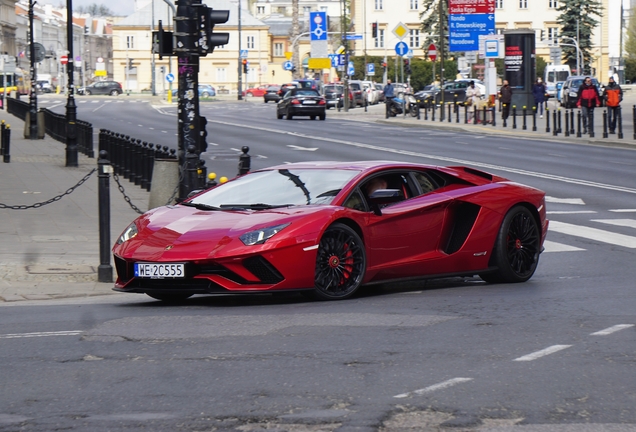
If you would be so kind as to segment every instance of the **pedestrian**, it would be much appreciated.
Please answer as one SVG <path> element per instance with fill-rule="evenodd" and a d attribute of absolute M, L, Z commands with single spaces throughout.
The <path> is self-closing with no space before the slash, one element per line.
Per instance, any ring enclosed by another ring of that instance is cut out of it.
<path fill-rule="evenodd" d="M 510 108 L 513 91 L 509 84 L 508 80 L 504 80 L 499 92 L 499 99 L 502 106 L 502 119 L 505 120 L 509 117 Z"/>
<path fill-rule="evenodd" d="M 607 120 L 610 134 L 615 134 L 617 121 L 617 117 L 620 112 L 620 104 L 623 98 L 623 92 L 619 84 L 615 81 L 614 77 L 610 77 L 609 82 L 604 91 L 604 99 L 607 110 Z"/>
<path fill-rule="evenodd" d="M 385 98 L 385 102 L 389 100 L 387 99 L 394 98 L 395 94 L 394 93 L 394 87 L 392 83 L 391 79 L 388 79 L 386 84 L 383 89 L 383 93 Z"/>
<path fill-rule="evenodd" d="M 591 133 L 593 131 L 594 119 L 594 108 L 600 105 L 599 93 L 597 88 L 593 83 L 591 77 L 585 77 L 584 82 L 579 88 L 577 96 L 577 107 L 581 109 L 583 120 L 583 132 L 584 134 L 588 133 L 588 126 Z"/>
<path fill-rule="evenodd" d="M 546 87 L 539 76 L 535 82 L 532 89 L 532 92 L 534 99 L 536 109 L 540 116 L 540 118 L 543 118 L 544 106 L 545 101 L 546 103 L 546 91 L 547 93 Z"/>
<path fill-rule="evenodd" d="M 471 121 L 473 117 L 475 111 L 479 109 L 479 103 L 481 99 L 481 93 L 478 87 L 475 86 L 475 81 L 471 80 L 468 87 L 466 89 L 466 97 L 465 102 L 469 107 L 469 121 Z"/>

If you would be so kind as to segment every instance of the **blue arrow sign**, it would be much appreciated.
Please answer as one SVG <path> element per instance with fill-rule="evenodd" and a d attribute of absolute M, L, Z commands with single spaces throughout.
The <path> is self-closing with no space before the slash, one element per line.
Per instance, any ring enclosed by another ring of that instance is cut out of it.
<path fill-rule="evenodd" d="M 408 45 L 405 43 L 407 42 L 400 41 L 395 45 L 395 49 L 396 53 L 400 56 L 403 56 L 407 54 L 409 50 Z"/>
<path fill-rule="evenodd" d="M 347 75 L 349 75 L 350 76 L 355 74 L 355 69 L 354 64 L 351 60 L 348 64 Z"/>
<path fill-rule="evenodd" d="M 283 66 L 284 70 L 289 71 L 291 71 L 293 68 L 293 63 L 291 61 L 287 61 L 283 63 Z"/>
<path fill-rule="evenodd" d="M 166 78 L 166 80 L 170 83 L 172 83 L 173 82 L 175 78 L 173 74 L 172 73 L 168 73 L 165 78 Z"/>
<path fill-rule="evenodd" d="M 449 51 L 479 51 L 479 35 L 495 34 L 495 20 L 494 13 L 489 14 L 449 14 Z"/>
<path fill-rule="evenodd" d="M 310 41 L 318 41 L 327 40 L 327 16 L 326 12 L 310 12 Z"/>

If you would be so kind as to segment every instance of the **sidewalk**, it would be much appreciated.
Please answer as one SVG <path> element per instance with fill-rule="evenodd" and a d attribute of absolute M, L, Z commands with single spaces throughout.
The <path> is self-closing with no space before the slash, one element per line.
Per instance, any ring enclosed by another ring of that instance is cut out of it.
<path fill-rule="evenodd" d="M 97 171 L 81 185 L 57 201 L 34 208 L 23 209 L 0 208 L 0 242 L 3 246 L 0 251 L 0 301 L 5 302 L 114 294 L 111 283 L 98 283 L 99 245 Z M 65 167 L 66 145 L 47 136 L 41 140 L 24 139 L 24 122 L 1 109 L 0 116 L 11 128 L 10 163 L 0 162 L 0 201 L 2 207 L 43 203 L 63 194 L 76 185 L 97 166 L 97 160 L 89 158 L 80 153 L 78 157 L 78 167 Z M 111 176 L 110 189 L 111 213 L 111 245 L 137 215 L 124 199 Z M 136 206 L 143 210 L 148 209 L 149 193 L 121 178 L 126 192 Z M 97 155 L 97 136 L 94 136 L 94 147 Z"/>

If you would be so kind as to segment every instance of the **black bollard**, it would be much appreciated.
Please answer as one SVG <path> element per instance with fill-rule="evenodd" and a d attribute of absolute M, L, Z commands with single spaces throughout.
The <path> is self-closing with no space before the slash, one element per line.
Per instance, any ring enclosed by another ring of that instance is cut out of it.
<path fill-rule="evenodd" d="M 507 118 L 503 118 L 503 127 L 507 127 Z M 507 105 L 506 104 L 502 104 L 503 106 L 503 107 L 504 112 Z"/>
<path fill-rule="evenodd" d="M 589 135 L 592 139 L 595 135 L 594 128 L 594 121 L 593 110 L 588 110 L 588 127 Z"/>
<path fill-rule="evenodd" d="M 558 133 L 562 133 L 562 114 L 560 108 L 557 109 L 558 128 Z"/>
<path fill-rule="evenodd" d="M 425 102 L 424 111 L 424 120 L 428 120 L 428 108 L 429 110 L 428 98 Z"/>
<path fill-rule="evenodd" d="M 456 119 L 456 123 L 460 123 L 460 110 L 459 106 L 456 100 L 455 105 L 455 109 Z"/>
<path fill-rule="evenodd" d="M 550 114 L 549 109 L 550 108 L 546 107 L 546 128 L 545 132 L 548 133 L 550 133 Z"/>
<path fill-rule="evenodd" d="M 449 102 L 447 105 L 448 105 L 448 122 L 451 123 L 452 123 L 452 103 Z"/>
<path fill-rule="evenodd" d="M 516 129 L 517 128 L 516 117 L 516 107 L 514 104 L 512 107 L 512 112 L 513 120 L 512 129 Z"/>
<path fill-rule="evenodd" d="M 475 105 L 473 105 L 473 124 L 475 124 L 475 126 L 478 122 L 479 111 Z"/>
<path fill-rule="evenodd" d="M 6 163 L 10 163 L 10 125 L 7 124 L 3 131 L 2 140 L 3 138 L 4 143 L 3 162 Z"/>
<path fill-rule="evenodd" d="M 5 120 L 2 120 L 0 124 L 0 156 L 4 156 L 4 149 L 5 143 L 4 136 L 6 127 Z"/>
<path fill-rule="evenodd" d="M 618 137 L 619 139 L 623 139 L 622 120 L 622 116 L 621 112 L 622 108 L 619 106 L 617 109 L 617 114 L 616 112 L 617 117 Z"/>
<path fill-rule="evenodd" d="M 111 230 L 110 223 L 110 175 L 112 168 L 108 159 L 108 154 L 105 150 L 99 151 L 98 168 L 98 202 L 99 224 L 99 235 L 100 264 L 98 267 L 98 282 L 112 283 L 113 270 L 110 261 L 111 254 L 110 251 L 111 246 L 110 235 Z"/>
<path fill-rule="evenodd" d="M 483 110 L 482 121 L 483 125 L 487 125 L 487 106 L 485 105 L 483 105 Z"/>
<path fill-rule="evenodd" d="M 536 107 L 533 107 L 532 116 L 533 125 L 532 127 L 532 131 L 537 131 L 536 118 Z"/>
<path fill-rule="evenodd" d="M 570 109 L 570 134 L 573 135 L 575 134 L 574 118 L 574 116 L 575 118 L 573 109 Z"/>
<path fill-rule="evenodd" d="M 608 133 L 607 116 L 607 112 L 605 111 L 603 111 L 603 132 L 602 137 L 604 138 L 608 138 Z"/>
<path fill-rule="evenodd" d="M 634 132 L 633 137 L 636 141 L 636 105 L 634 105 L 633 108 L 633 126 Z"/>
<path fill-rule="evenodd" d="M 243 146 L 241 149 L 242 153 L 239 157 L 238 172 L 238 176 L 243 175 L 248 173 L 251 167 L 251 156 L 248 154 L 249 150 L 249 146 Z"/>
<path fill-rule="evenodd" d="M 570 136 L 570 132 L 569 125 L 570 124 L 569 119 L 569 113 L 567 109 L 565 112 L 565 130 L 564 134 L 567 138 L 568 137 Z"/>
<path fill-rule="evenodd" d="M 527 110 L 526 106 L 523 106 L 522 109 L 522 130 L 527 130 Z"/>
<path fill-rule="evenodd" d="M 582 137 L 581 130 L 582 122 L 581 113 L 579 110 L 577 113 L 577 129 L 576 136 L 578 137 Z"/>
<path fill-rule="evenodd" d="M 436 106 L 436 104 L 434 101 L 432 105 L 432 110 L 431 119 L 434 123 L 435 120 Z"/>
<path fill-rule="evenodd" d="M 464 104 L 464 123 L 467 124 L 468 124 L 468 106 Z"/>
<path fill-rule="evenodd" d="M 552 114 L 553 126 L 553 136 L 557 136 L 558 135 L 557 118 L 557 112 L 555 111 L 554 110 Z"/>
<path fill-rule="evenodd" d="M 496 125 L 496 107 L 494 104 L 491 109 L 492 121 L 492 126 L 495 127 Z"/>

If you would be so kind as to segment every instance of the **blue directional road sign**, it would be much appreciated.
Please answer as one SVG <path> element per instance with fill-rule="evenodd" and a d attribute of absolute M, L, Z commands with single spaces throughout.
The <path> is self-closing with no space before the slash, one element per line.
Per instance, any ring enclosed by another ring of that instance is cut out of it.
<path fill-rule="evenodd" d="M 479 35 L 495 34 L 495 20 L 494 13 L 480 14 L 449 14 L 449 51 L 479 51 Z"/>
<path fill-rule="evenodd" d="M 354 34 L 347 34 L 346 36 L 346 40 L 362 40 L 363 38 L 363 36 L 362 35 Z"/>
<path fill-rule="evenodd" d="M 247 49 L 243 49 L 241 50 L 240 51 L 240 58 L 247 58 L 248 56 L 248 51 Z"/>
<path fill-rule="evenodd" d="M 354 63 L 351 61 L 349 61 L 347 71 L 347 75 L 349 75 L 350 76 L 355 74 L 355 70 Z"/>
<path fill-rule="evenodd" d="M 291 71 L 293 68 L 293 63 L 290 61 L 285 61 L 283 64 L 283 66 L 284 70 L 289 71 Z"/>
<path fill-rule="evenodd" d="M 398 56 L 404 56 L 408 53 L 409 49 L 408 45 L 405 42 L 401 41 L 395 45 L 395 50 Z"/>
<path fill-rule="evenodd" d="M 331 61 L 332 67 L 337 68 L 337 67 L 342 65 L 341 60 L 341 56 L 343 62 L 345 57 L 338 54 L 329 54 L 328 57 L 329 57 Z"/>
<path fill-rule="evenodd" d="M 166 78 L 166 80 L 170 83 L 172 83 L 173 82 L 175 78 L 173 74 L 172 73 L 168 73 L 165 78 Z"/>
<path fill-rule="evenodd" d="M 310 12 L 310 41 L 327 41 L 327 16 L 326 12 Z"/>

